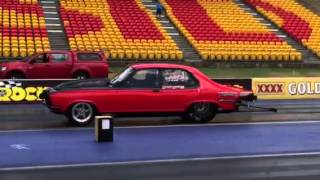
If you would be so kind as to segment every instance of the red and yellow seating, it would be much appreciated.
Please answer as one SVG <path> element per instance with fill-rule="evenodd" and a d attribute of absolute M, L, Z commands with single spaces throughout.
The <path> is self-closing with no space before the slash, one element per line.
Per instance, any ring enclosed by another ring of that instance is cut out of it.
<path fill-rule="evenodd" d="M 320 17 L 298 3 L 294 0 L 246 0 L 245 2 L 257 9 L 257 11 L 261 13 L 275 23 L 280 28 L 290 35 L 293 38 L 317 54 L 318 57 L 320 57 Z"/>
<path fill-rule="evenodd" d="M 98 51 L 103 50 L 110 53 L 111 58 L 118 59 L 176 59 L 182 59 L 183 55 L 173 40 L 156 19 L 155 16 L 144 7 L 140 0 L 124 0 L 120 1 L 116 0 L 61 0 L 61 7 L 60 12 L 71 49 L 74 50 L 91 50 Z"/>
<path fill-rule="evenodd" d="M 187 1 L 175 0 L 159 0 L 164 6 L 170 18 L 178 28 L 198 52 L 204 60 L 257 60 L 261 61 L 276 60 L 301 60 L 301 55 L 299 52 L 289 45 L 251 15 L 247 13 L 231 0 L 191 0 Z"/>
<path fill-rule="evenodd" d="M 50 46 L 46 29 L 43 10 L 41 6 L 38 4 L 38 0 L 1 0 L 0 5 L 0 56 L 5 57 L 23 57 L 29 55 L 34 54 L 34 52 L 41 52 L 50 50 Z"/>

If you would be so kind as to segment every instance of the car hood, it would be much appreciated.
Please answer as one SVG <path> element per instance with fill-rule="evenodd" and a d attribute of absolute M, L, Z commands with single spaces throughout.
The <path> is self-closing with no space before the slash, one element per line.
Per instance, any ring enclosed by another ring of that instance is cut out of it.
<path fill-rule="evenodd" d="M 94 88 L 109 87 L 107 86 L 111 83 L 110 82 L 108 79 L 102 78 L 104 79 L 93 79 L 79 80 L 67 81 L 69 82 L 62 83 L 58 85 L 53 88 L 56 91 L 66 90 L 83 89 Z"/>

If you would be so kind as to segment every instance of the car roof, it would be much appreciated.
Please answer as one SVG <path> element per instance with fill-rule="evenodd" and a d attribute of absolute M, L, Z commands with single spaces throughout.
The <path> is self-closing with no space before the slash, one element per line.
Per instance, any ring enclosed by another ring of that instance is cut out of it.
<path fill-rule="evenodd" d="M 141 64 L 135 64 L 130 67 L 132 67 L 136 69 L 154 68 L 169 68 L 182 69 L 191 70 L 191 71 L 195 69 L 193 67 L 179 64 L 160 63 L 143 63 Z"/>

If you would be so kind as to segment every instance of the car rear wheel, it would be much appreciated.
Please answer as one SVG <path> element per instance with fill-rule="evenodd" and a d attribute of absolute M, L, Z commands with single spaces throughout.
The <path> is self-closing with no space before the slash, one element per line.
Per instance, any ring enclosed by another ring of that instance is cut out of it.
<path fill-rule="evenodd" d="M 88 79 L 89 77 L 89 75 L 85 72 L 78 72 L 74 74 L 74 78 L 79 79 Z"/>
<path fill-rule="evenodd" d="M 79 126 L 83 126 L 89 124 L 94 119 L 96 112 L 94 106 L 91 105 L 91 104 L 83 102 L 81 102 L 73 105 L 70 109 L 67 115 L 71 124 Z"/>
<path fill-rule="evenodd" d="M 217 106 L 216 108 L 213 104 L 205 102 L 200 102 L 192 105 L 187 111 L 185 115 L 188 121 L 189 120 L 190 120 L 194 122 L 199 122 L 203 123 L 211 121 L 215 116 L 217 112 Z"/>
<path fill-rule="evenodd" d="M 10 74 L 6 77 L 9 79 L 25 79 L 25 77 L 23 73 L 19 72 L 13 72 L 9 73 Z"/>

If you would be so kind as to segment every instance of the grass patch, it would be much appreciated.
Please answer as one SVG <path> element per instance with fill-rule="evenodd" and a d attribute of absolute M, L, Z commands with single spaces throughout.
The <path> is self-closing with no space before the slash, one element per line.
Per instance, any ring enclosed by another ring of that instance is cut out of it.
<path fill-rule="evenodd" d="M 199 69 L 210 77 L 215 78 L 242 78 L 263 77 L 320 77 L 320 69 L 314 68 L 199 68 Z M 111 67 L 111 72 L 114 72 L 109 76 L 112 77 L 114 73 L 118 73 L 126 67 Z"/>

